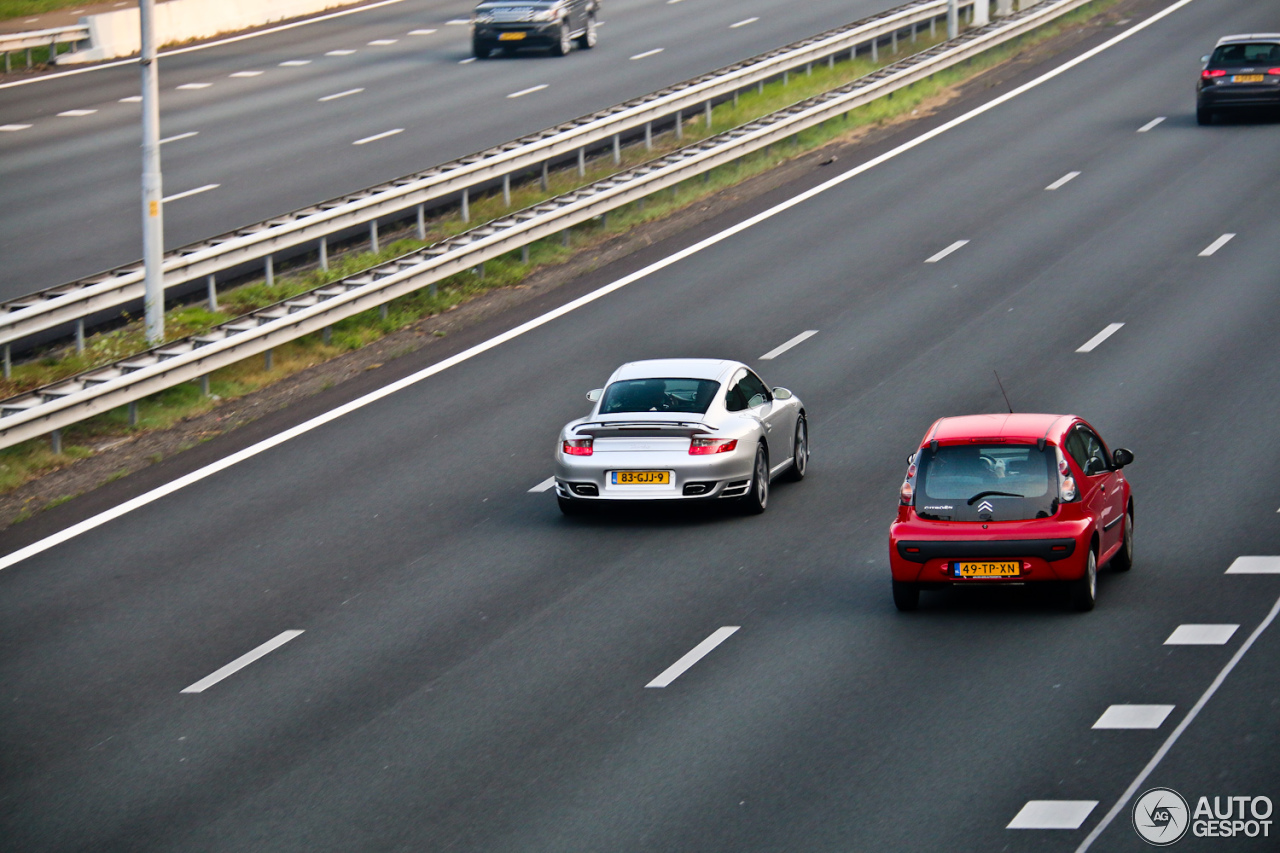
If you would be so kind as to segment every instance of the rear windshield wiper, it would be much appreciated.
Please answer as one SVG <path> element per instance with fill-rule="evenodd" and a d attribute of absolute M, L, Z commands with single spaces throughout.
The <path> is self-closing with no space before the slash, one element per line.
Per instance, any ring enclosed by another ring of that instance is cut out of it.
<path fill-rule="evenodd" d="M 1000 491 L 991 490 L 981 492 L 968 499 L 967 504 L 971 506 L 977 501 L 985 497 L 992 496 L 1005 496 L 1021 498 L 1025 497 L 1024 495 Z"/>

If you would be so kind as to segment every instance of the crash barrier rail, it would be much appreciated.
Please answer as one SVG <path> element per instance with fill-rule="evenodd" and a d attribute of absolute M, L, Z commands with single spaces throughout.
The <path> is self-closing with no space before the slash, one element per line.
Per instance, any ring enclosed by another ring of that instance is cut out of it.
<path fill-rule="evenodd" d="M 4 56 L 4 70 L 7 74 L 12 70 L 11 61 L 11 52 L 26 50 L 26 67 L 30 68 L 32 64 L 31 55 L 31 48 L 46 46 L 50 46 L 50 63 L 56 57 L 58 44 L 71 43 L 73 51 L 77 49 L 78 43 L 89 39 L 89 28 L 85 23 L 60 27 L 10 34 L 0 34 L 0 51 Z"/>
<path fill-rule="evenodd" d="M 206 379 L 211 372 L 257 354 L 269 353 L 278 345 L 331 327 L 334 323 L 412 293 L 526 245 L 551 236 L 790 137 L 1013 39 L 1092 0 L 1046 0 L 1000 23 L 970 31 L 847 84 L 580 189 L 505 216 L 467 232 L 350 277 L 243 316 L 207 331 L 0 402 L 0 448 L 52 432 L 55 450 L 61 450 L 60 428 L 185 382 Z"/>
<path fill-rule="evenodd" d="M 540 169 L 545 183 L 547 164 L 577 155 L 580 174 L 584 169 L 586 150 L 612 145 L 615 162 L 620 158 L 621 135 L 642 131 L 649 141 L 653 124 L 680 120 L 742 91 L 810 64 L 867 49 L 874 54 L 886 40 L 895 51 L 900 34 L 934 26 L 946 16 L 947 0 L 914 0 L 908 4 L 758 56 L 659 91 L 474 154 L 396 180 L 315 205 L 168 252 L 163 261 L 165 289 L 206 278 L 213 292 L 217 273 L 265 259 L 264 275 L 271 282 L 274 254 L 290 248 L 316 245 L 321 267 L 327 267 L 328 239 L 366 226 L 376 251 L 379 220 L 402 220 L 416 212 L 419 234 L 423 236 L 424 206 L 433 202 L 461 205 L 464 222 L 469 218 L 469 194 L 474 188 L 501 182 L 509 199 L 511 176 L 533 175 Z M 145 296 L 144 267 L 140 261 L 0 304 L 0 335 L 7 377 L 11 344 L 31 335 L 75 323 L 81 335 L 85 317 L 139 302 Z M 962 0 L 961 7 L 972 9 L 973 0 Z"/>

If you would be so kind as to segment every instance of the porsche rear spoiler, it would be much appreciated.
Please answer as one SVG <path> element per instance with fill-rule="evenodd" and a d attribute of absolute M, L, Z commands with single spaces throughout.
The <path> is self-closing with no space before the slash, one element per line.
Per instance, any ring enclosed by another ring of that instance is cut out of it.
<path fill-rule="evenodd" d="M 611 420 L 579 423 L 574 429 L 575 433 L 595 438 L 610 437 L 691 437 L 702 434 L 715 434 L 716 429 L 699 421 L 673 421 L 639 420 L 631 421 Z"/>

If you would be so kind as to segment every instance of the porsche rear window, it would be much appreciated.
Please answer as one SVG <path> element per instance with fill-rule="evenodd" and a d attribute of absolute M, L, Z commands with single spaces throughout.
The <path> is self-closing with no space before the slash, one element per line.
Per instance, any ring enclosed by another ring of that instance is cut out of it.
<path fill-rule="evenodd" d="M 608 386 L 601 401 L 599 414 L 645 412 L 672 412 L 702 414 L 706 412 L 721 384 L 712 380 L 677 378 L 662 379 L 642 379 L 617 381 Z"/>
<path fill-rule="evenodd" d="M 1280 44 L 1272 43 L 1248 43 L 1244 44 L 1228 44 L 1217 47 L 1213 53 L 1209 63 L 1210 67 L 1239 67 L 1280 63 Z"/>

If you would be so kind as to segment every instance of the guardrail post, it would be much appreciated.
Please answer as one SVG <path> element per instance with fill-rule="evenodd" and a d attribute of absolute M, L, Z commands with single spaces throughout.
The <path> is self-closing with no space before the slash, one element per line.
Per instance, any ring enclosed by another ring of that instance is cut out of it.
<path fill-rule="evenodd" d="M 10 53 L 6 51 L 4 55 L 5 73 L 11 73 L 11 58 Z"/>
<path fill-rule="evenodd" d="M 543 192 L 549 191 L 549 177 L 548 173 L 549 169 L 549 161 L 544 160 L 542 164 L 541 177 L 541 181 L 540 185 Z"/>
<path fill-rule="evenodd" d="M 322 331 L 322 341 L 326 346 L 332 343 L 332 326 L 326 326 Z"/>
<path fill-rule="evenodd" d="M 267 349 L 264 353 L 264 360 L 265 370 L 269 372 L 273 369 L 273 349 Z"/>
<path fill-rule="evenodd" d="M 504 205 L 509 208 L 511 205 L 511 193 L 510 174 L 503 174 L 503 191 Z"/>
<path fill-rule="evenodd" d="M 996 0 L 996 8 L 995 13 L 997 17 L 1005 17 L 1013 14 L 1013 0 Z"/>
<path fill-rule="evenodd" d="M 207 278 L 207 298 L 208 310 L 216 313 L 219 309 L 217 298 L 216 279 L 215 274 L 210 274 Z"/>
<path fill-rule="evenodd" d="M 469 188 L 464 188 L 461 197 L 461 218 L 464 223 L 470 223 Z"/>
<path fill-rule="evenodd" d="M 878 62 L 878 51 L 877 38 L 873 37 L 870 42 L 870 53 L 872 62 Z"/>
<path fill-rule="evenodd" d="M 704 109 L 705 127 L 709 130 L 712 125 L 712 116 L 713 106 L 711 101 L 709 98 L 704 104 Z"/>
<path fill-rule="evenodd" d="M 620 165 L 621 161 L 620 138 L 620 134 L 614 134 L 612 139 L 613 161 L 614 165 Z"/>
<path fill-rule="evenodd" d="M 207 397 L 211 396 L 210 391 L 210 379 L 209 374 L 205 374 L 200 377 L 200 389 L 202 396 Z"/>
<path fill-rule="evenodd" d="M 675 123 L 674 127 L 675 133 L 675 137 L 678 141 L 683 139 L 683 122 L 682 111 L 677 111 L 675 115 Z"/>
<path fill-rule="evenodd" d="M 891 53 L 895 55 L 898 51 L 898 30 L 895 29 L 891 35 Z"/>
<path fill-rule="evenodd" d="M 577 155 L 577 164 L 578 176 L 581 178 L 585 177 L 585 147 L 579 147 Z"/>
<path fill-rule="evenodd" d="M 948 0 L 947 19 L 947 31 L 948 39 L 955 39 L 959 33 L 959 15 L 958 0 Z"/>
<path fill-rule="evenodd" d="M 382 303 L 379 307 L 379 315 L 381 320 L 387 320 L 389 311 L 387 303 Z"/>
<path fill-rule="evenodd" d="M 989 0 L 974 0 L 971 16 L 971 23 L 975 26 L 987 26 L 990 22 L 990 5 Z"/>
<path fill-rule="evenodd" d="M 646 151 L 652 151 L 652 122 L 645 122 L 644 139 Z"/>
<path fill-rule="evenodd" d="M 61 455 L 63 451 L 62 444 L 62 437 L 60 429 L 55 429 L 50 434 L 52 451 L 54 455 Z"/>
<path fill-rule="evenodd" d="M 25 52 L 26 58 L 26 68 L 30 69 L 32 66 L 32 49 L 28 47 Z"/>
<path fill-rule="evenodd" d="M 264 268 L 265 282 L 267 286 L 272 286 L 274 283 L 274 273 L 273 256 L 269 254 L 265 256 L 264 263 Z"/>
<path fill-rule="evenodd" d="M 827 61 L 828 68 L 832 70 L 834 69 L 836 60 L 836 55 L 833 53 L 828 56 Z"/>
<path fill-rule="evenodd" d="M 567 248 L 570 246 L 570 235 L 571 229 L 567 228 L 562 231 L 562 245 Z"/>
<path fill-rule="evenodd" d="M 11 345 L 6 343 L 3 348 L 3 375 L 6 380 L 10 379 L 12 374 L 11 349 Z"/>
<path fill-rule="evenodd" d="M 131 427 L 136 426 L 138 422 L 138 418 L 137 401 L 132 401 L 128 403 L 127 411 L 128 413 L 128 422 Z"/>
<path fill-rule="evenodd" d="M 789 86 L 789 70 L 784 70 L 783 75 L 783 87 Z"/>
<path fill-rule="evenodd" d="M 76 354 L 83 354 L 85 347 L 85 336 L 84 317 L 79 317 L 76 322 L 75 338 Z"/>
<path fill-rule="evenodd" d="M 378 224 L 376 219 L 370 220 L 370 232 L 371 252 L 375 254 L 379 252 Z"/>
<path fill-rule="evenodd" d="M 321 270 L 326 271 L 329 269 L 328 244 L 327 236 L 320 238 L 318 250 L 319 258 L 319 265 Z"/>
<path fill-rule="evenodd" d="M 936 37 L 936 17 L 930 19 L 929 27 L 930 35 L 931 39 Z"/>
<path fill-rule="evenodd" d="M 425 213 L 425 204 L 418 204 L 416 211 L 417 237 L 421 241 L 426 241 Z"/>
<path fill-rule="evenodd" d="M 530 259 L 530 253 L 529 244 L 525 243 L 521 248 L 521 262 L 524 264 L 528 264 Z"/>

